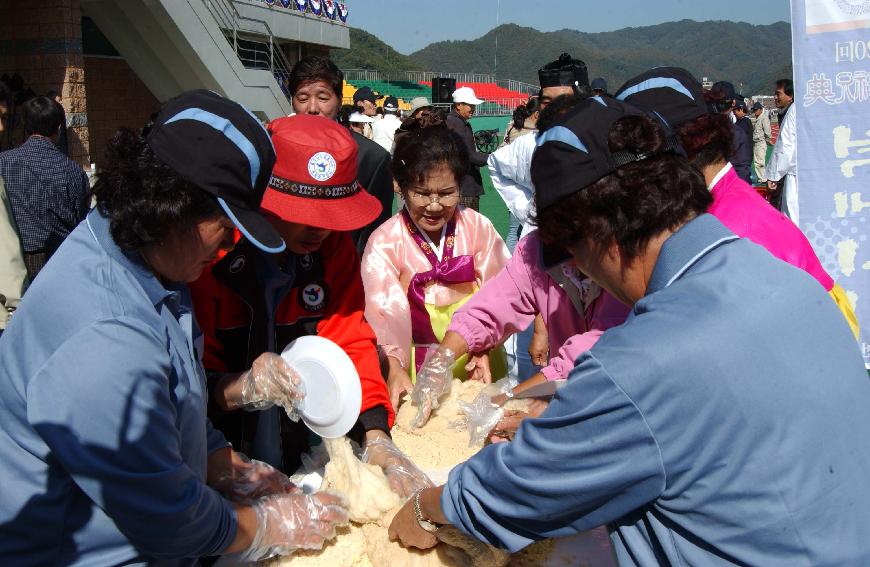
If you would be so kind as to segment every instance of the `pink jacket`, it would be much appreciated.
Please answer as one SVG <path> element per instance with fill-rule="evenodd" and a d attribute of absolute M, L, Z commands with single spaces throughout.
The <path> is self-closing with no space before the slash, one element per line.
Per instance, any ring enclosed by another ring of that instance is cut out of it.
<path fill-rule="evenodd" d="M 566 379 L 578 356 L 593 346 L 603 332 L 624 322 L 630 309 L 604 291 L 587 306 L 584 317 L 579 315 L 568 295 L 541 266 L 538 233 L 534 231 L 520 240 L 509 263 L 497 276 L 486 282 L 478 292 L 454 314 L 448 330 L 456 332 L 466 340 L 470 352 L 486 351 L 499 344 L 509 336 L 532 323 L 537 312 L 541 313 L 549 335 L 550 364 L 541 371 L 548 380 Z"/>
<path fill-rule="evenodd" d="M 773 207 L 748 184 L 739 178 L 730 163 L 725 166 L 724 173 L 712 188 L 713 203 L 707 211 L 712 214 L 734 233 L 765 248 L 776 257 L 809 273 L 829 292 L 835 284 L 824 269 L 806 237 L 792 221 Z"/>

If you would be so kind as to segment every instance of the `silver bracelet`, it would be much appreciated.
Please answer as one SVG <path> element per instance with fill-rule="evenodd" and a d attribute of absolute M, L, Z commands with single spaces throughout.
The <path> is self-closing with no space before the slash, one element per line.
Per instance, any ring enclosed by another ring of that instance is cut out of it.
<path fill-rule="evenodd" d="M 412 496 L 412 501 L 415 517 L 420 527 L 427 532 L 434 533 L 438 531 L 439 527 L 438 525 L 425 518 L 422 513 L 420 505 L 420 495 L 424 489 L 420 489 Z"/>

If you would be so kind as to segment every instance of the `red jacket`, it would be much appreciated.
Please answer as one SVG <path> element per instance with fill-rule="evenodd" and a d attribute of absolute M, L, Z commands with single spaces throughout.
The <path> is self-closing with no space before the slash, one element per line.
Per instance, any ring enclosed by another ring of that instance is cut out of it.
<path fill-rule="evenodd" d="M 281 352 L 289 342 L 303 335 L 318 335 L 336 342 L 352 359 L 360 376 L 363 394 L 360 417 L 354 432 L 358 438 L 369 429 L 390 430 L 394 416 L 385 382 L 381 373 L 374 332 L 364 319 L 364 294 L 360 274 L 360 260 L 348 235 L 344 233 L 332 233 L 318 252 L 301 256 L 292 255 L 296 271 L 292 287 L 278 307 L 274 319 L 277 352 Z M 265 261 L 264 254 L 243 239 L 233 250 L 207 270 L 191 287 L 196 318 L 202 329 L 205 341 L 203 363 L 209 374 L 210 387 L 223 373 L 245 371 L 267 347 L 267 320 L 263 284 L 258 276 L 257 263 Z M 256 430 L 256 412 L 223 412 L 212 401 L 208 410 L 213 422 L 240 451 L 247 451 Z M 296 424 L 284 419 L 282 423 L 285 471 L 298 463 L 298 454 L 306 449 L 308 435 Z"/>

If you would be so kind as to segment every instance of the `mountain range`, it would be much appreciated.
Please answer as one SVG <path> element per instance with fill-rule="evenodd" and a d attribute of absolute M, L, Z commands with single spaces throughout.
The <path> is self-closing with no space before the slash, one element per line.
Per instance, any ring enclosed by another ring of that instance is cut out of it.
<path fill-rule="evenodd" d="M 342 69 L 420 70 L 495 74 L 498 79 L 513 79 L 536 84 L 538 68 L 565 52 L 586 62 L 591 79 L 599 76 L 606 79 L 612 92 L 628 78 L 651 67 L 665 65 L 685 67 L 699 79 L 706 77 L 713 81 L 726 80 L 735 84 L 745 96 L 772 94 L 775 79 L 792 76 L 790 24 L 784 22 L 762 25 L 725 21 L 701 21 L 683 20 L 650 26 L 627 28 L 609 32 L 590 33 L 567 29 L 547 33 L 514 24 L 504 24 L 473 40 L 439 41 L 409 55 L 399 53 L 372 34 L 356 28 L 350 29 L 350 50 L 332 50 L 333 58 Z"/>

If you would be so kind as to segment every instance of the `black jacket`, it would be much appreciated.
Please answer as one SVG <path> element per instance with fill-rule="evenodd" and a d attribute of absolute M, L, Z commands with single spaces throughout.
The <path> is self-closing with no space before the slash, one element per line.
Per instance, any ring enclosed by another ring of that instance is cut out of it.
<path fill-rule="evenodd" d="M 752 123 L 750 119 L 744 116 L 745 117 L 737 119 L 735 125 L 740 128 L 745 132 L 748 139 L 752 141 L 753 133 L 753 127 Z"/>
<path fill-rule="evenodd" d="M 733 152 L 730 159 L 735 171 L 739 177 L 750 184 L 750 170 L 753 157 L 753 146 L 751 140 L 751 136 L 747 136 L 746 132 L 737 124 L 732 125 L 733 145 Z"/>
<path fill-rule="evenodd" d="M 451 111 L 447 116 L 446 123 L 447 127 L 461 138 L 467 149 L 470 163 L 470 167 L 469 172 L 465 175 L 461 181 L 460 192 L 462 196 L 479 196 L 484 194 L 480 169 L 487 164 L 489 154 L 477 152 L 472 128 L 470 124 L 459 116 L 455 111 Z"/>
<path fill-rule="evenodd" d="M 364 189 L 374 196 L 381 202 L 383 209 L 380 215 L 371 223 L 361 229 L 352 232 L 351 237 L 360 255 L 362 255 L 367 241 L 371 233 L 391 216 L 394 193 L 392 175 L 390 170 L 391 160 L 391 155 L 378 144 L 352 130 L 352 135 L 358 146 L 358 178 Z"/>

